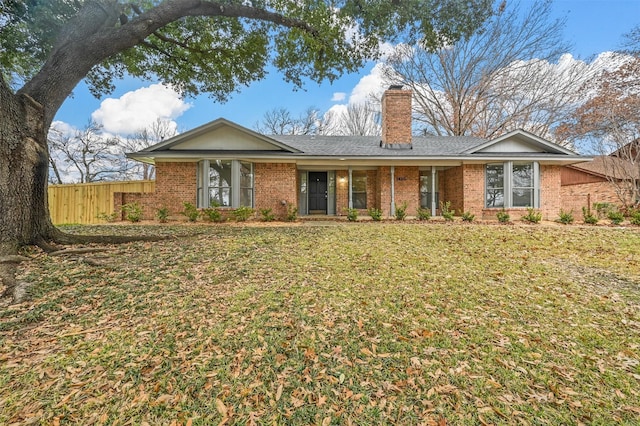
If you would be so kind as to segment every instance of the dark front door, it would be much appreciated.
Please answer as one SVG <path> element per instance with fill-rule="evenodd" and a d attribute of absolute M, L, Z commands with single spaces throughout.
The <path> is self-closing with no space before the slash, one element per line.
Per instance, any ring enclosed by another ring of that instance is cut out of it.
<path fill-rule="evenodd" d="M 309 214 L 327 214 L 327 172 L 309 172 L 308 178 L 309 186 L 308 200 L 309 204 Z"/>

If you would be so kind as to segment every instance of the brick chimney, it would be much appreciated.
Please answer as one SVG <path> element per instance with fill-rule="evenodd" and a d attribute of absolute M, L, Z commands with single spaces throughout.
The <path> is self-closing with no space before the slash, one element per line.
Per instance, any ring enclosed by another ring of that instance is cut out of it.
<path fill-rule="evenodd" d="M 394 149 L 412 149 L 412 92 L 409 90 L 402 90 L 402 85 L 392 85 L 384 93 L 382 99 L 382 136 L 380 146 L 385 148 Z"/>

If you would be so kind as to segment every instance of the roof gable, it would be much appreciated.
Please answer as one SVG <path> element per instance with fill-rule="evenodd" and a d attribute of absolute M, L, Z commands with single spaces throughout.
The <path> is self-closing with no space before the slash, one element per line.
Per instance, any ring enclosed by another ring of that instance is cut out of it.
<path fill-rule="evenodd" d="M 468 150 L 466 154 L 492 154 L 503 153 L 507 154 L 528 153 L 538 153 L 568 155 L 576 155 L 576 153 L 568 149 L 523 130 L 516 130 Z"/>
<path fill-rule="evenodd" d="M 168 140 L 144 149 L 142 152 L 174 151 L 275 151 L 296 153 L 300 151 L 283 143 L 221 118 L 179 135 Z"/>

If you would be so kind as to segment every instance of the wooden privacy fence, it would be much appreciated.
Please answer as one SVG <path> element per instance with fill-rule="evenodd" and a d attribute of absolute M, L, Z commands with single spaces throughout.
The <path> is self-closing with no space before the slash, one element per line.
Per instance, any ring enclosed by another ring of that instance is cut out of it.
<path fill-rule="evenodd" d="M 113 212 L 114 204 L 113 192 L 138 192 L 147 193 L 155 191 L 155 181 L 149 180 L 136 181 L 105 182 L 81 184 L 49 185 L 48 190 L 48 200 L 51 217 L 54 224 L 69 224 L 73 223 L 82 224 L 100 223 L 104 222 L 96 217 L 103 212 L 109 214 Z"/>

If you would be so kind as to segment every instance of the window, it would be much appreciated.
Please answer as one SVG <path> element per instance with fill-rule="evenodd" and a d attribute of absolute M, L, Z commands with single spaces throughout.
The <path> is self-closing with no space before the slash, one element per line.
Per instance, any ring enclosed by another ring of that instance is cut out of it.
<path fill-rule="evenodd" d="M 367 186 L 367 171 L 352 171 L 352 202 L 353 208 L 358 209 L 367 209 L 367 194 L 366 190 Z"/>
<path fill-rule="evenodd" d="M 199 207 L 219 206 L 236 208 L 242 206 L 253 207 L 253 189 L 254 183 L 253 164 L 236 160 L 205 160 L 200 163 L 199 174 L 206 177 L 202 179 L 199 177 L 198 181 L 202 183 L 202 187 L 199 186 Z"/>
<path fill-rule="evenodd" d="M 504 164 L 489 164 L 486 168 L 486 207 L 504 207 Z"/>
<path fill-rule="evenodd" d="M 437 207 L 439 204 L 439 192 L 432 192 L 433 186 L 432 184 L 433 178 L 431 170 L 420 170 L 420 208 L 432 209 L 432 201 L 435 194 L 435 203 Z M 436 189 L 437 187 L 437 174 L 436 176 Z"/>
<path fill-rule="evenodd" d="M 524 164 L 513 164 L 512 169 L 512 207 L 532 207 L 534 204 L 533 163 L 528 163 Z"/>
<path fill-rule="evenodd" d="M 254 180 L 253 169 L 253 163 L 240 162 L 240 206 L 253 207 L 253 184 Z"/>
<path fill-rule="evenodd" d="M 538 163 L 532 162 L 504 162 L 506 163 L 488 164 L 486 167 L 486 183 L 485 206 L 489 208 L 534 207 L 539 207 L 539 168 Z"/>

